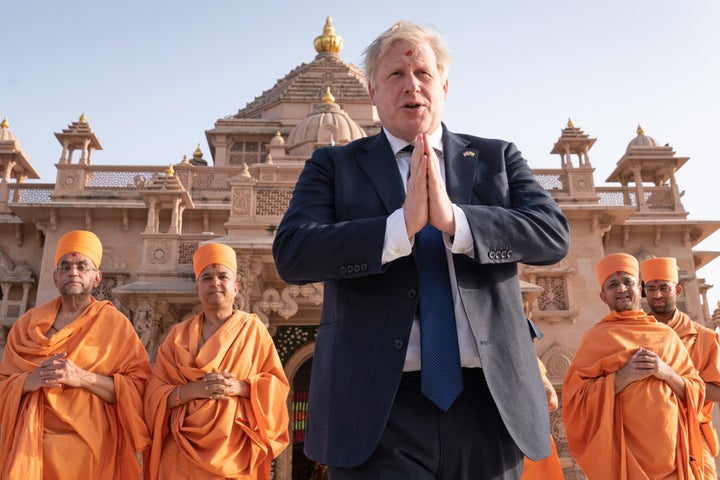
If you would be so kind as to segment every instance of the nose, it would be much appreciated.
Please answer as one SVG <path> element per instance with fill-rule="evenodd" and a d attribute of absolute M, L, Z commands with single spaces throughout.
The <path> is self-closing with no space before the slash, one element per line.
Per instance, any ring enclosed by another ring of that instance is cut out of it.
<path fill-rule="evenodd" d="M 419 90 L 420 82 L 414 73 L 410 72 L 405 78 L 405 87 L 404 89 L 405 93 L 410 93 L 415 92 Z"/>

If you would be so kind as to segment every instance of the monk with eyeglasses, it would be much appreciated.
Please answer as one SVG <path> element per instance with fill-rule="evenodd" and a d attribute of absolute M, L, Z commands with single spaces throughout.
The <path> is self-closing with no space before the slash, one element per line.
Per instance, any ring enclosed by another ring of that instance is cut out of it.
<path fill-rule="evenodd" d="M 91 291 L 100 284 L 102 276 L 99 270 L 103 248 L 99 239 L 93 232 L 78 230 L 64 234 L 57 243 L 53 279 L 60 296 L 28 311 L 16 321 L 10 331 L 0 369 L 0 479 L 44 480 L 65 479 L 108 479 L 123 480 L 140 478 L 141 469 L 137 454 L 149 446 L 150 439 L 142 414 L 142 398 L 150 367 L 148 356 L 129 320 L 108 301 L 97 301 Z"/>
<path fill-rule="evenodd" d="M 712 424 L 712 410 L 716 402 L 720 401 L 720 338 L 716 332 L 692 320 L 688 315 L 677 308 L 677 301 L 684 289 L 679 282 L 679 270 L 676 258 L 664 257 L 647 259 L 641 263 L 641 274 L 644 285 L 644 291 L 651 313 L 657 321 L 664 323 L 674 330 L 685 345 L 696 368 L 705 384 L 705 399 L 699 419 L 702 435 L 704 459 L 703 479 L 717 479 L 715 458 L 718 454 L 718 436 Z"/>
<path fill-rule="evenodd" d="M 638 480 L 657 479 L 696 480 L 701 478 L 703 455 L 698 418 L 704 399 L 705 387 L 683 343 L 673 330 L 640 309 L 639 264 L 634 256 L 615 252 L 602 258 L 596 268 L 601 300 L 610 308 L 611 312 L 585 332 L 563 382 L 562 414 L 570 453 L 590 480 Z"/>

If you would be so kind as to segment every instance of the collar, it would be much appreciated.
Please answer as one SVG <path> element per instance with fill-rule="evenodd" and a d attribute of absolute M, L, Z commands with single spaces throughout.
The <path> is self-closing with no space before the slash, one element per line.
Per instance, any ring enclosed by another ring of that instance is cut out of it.
<path fill-rule="evenodd" d="M 403 140 L 391 134 L 388 130 L 383 127 L 383 130 L 388 140 L 394 155 L 397 155 L 398 152 L 408 145 L 411 145 L 405 140 Z M 443 153 L 442 136 L 442 127 L 440 126 L 433 132 L 429 136 L 431 146 L 438 152 Z"/>

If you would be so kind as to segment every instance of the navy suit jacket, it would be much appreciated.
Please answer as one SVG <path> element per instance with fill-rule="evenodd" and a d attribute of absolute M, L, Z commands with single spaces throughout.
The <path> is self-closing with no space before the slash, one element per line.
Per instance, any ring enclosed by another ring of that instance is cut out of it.
<path fill-rule="evenodd" d="M 418 272 L 413 254 L 382 265 L 381 260 L 387 216 L 403 205 L 405 193 L 397 164 L 384 133 L 339 146 L 315 149 L 299 177 L 290 205 L 277 231 L 272 250 L 279 275 L 290 284 L 324 281 L 324 298 L 311 375 L 305 450 L 310 459 L 338 467 L 354 467 L 365 461 L 375 449 L 382 434 L 401 378 L 410 330 L 418 300 Z M 453 259 L 459 292 L 473 332 L 489 388 L 510 434 L 525 455 L 537 459 L 550 454 L 548 409 L 533 342 L 533 331 L 524 313 L 516 263 L 537 265 L 558 263 L 566 254 L 569 246 L 569 225 L 556 203 L 539 183 L 513 143 L 450 133 L 443 124 L 443 142 L 446 170 L 446 185 L 451 201 L 465 211 L 473 237 L 475 259 L 455 254 Z"/>

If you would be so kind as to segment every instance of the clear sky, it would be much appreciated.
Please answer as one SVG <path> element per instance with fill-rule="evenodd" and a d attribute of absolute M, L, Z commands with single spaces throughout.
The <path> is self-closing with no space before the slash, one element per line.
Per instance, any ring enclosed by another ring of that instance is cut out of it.
<path fill-rule="evenodd" d="M 589 153 L 597 185 L 603 185 L 634 136 L 638 124 L 660 144 L 670 143 L 679 156 L 691 158 L 677 175 L 690 220 L 720 220 L 716 139 L 720 109 L 720 3 L 715 0 L 494 1 L 470 0 L 252 2 L 244 0 L 129 0 L 118 2 L 69 0 L 65 2 L 26 0 L 5 2 L 0 8 L 2 51 L 0 55 L 0 119 L 7 117 L 13 132 L 44 182 L 54 182 L 61 148 L 54 135 L 84 114 L 105 149 L 94 153 L 94 165 L 169 165 L 192 153 L 198 144 L 210 159 L 205 133 L 219 119 L 237 112 L 297 66 L 314 60 L 313 38 L 321 34 L 327 16 L 331 16 L 337 34 L 344 39 L 343 60 L 360 66 L 361 52 L 374 37 L 401 18 L 436 27 L 444 33 L 454 57 L 445 120 L 451 130 L 514 141 L 534 168 L 560 168 L 560 158 L 549 153 L 568 120 L 598 141 Z M 711 312 L 720 298 L 720 262 L 720 258 L 697 273 L 715 286 L 708 294 Z M 700 244 L 695 250 L 720 250 L 720 232 Z"/>

